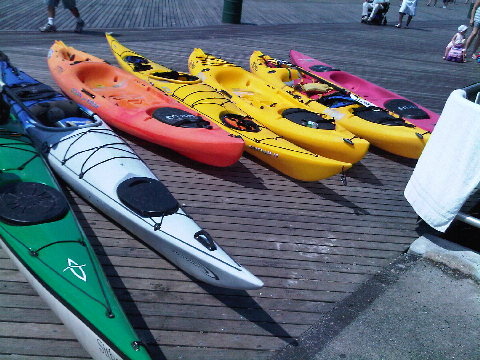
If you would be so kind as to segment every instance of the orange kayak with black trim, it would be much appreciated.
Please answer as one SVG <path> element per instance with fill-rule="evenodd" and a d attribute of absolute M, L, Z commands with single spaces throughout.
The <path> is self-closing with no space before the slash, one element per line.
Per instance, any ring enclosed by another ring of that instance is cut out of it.
<path fill-rule="evenodd" d="M 193 160 L 210 165 L 222 167 L 231 165 L 238 161 L 244 150 L 243 139 L 229 134 L 207 118 L 179 103 L 144 81 L 96 57 L 68 46 L 60 41 L 55 41 L 50 50 L 48 57 L 48 63 L 52 76 L 63 92 L 75 101 L 95 112 L 110 125 L 134 136 L 171 149 Z"/>

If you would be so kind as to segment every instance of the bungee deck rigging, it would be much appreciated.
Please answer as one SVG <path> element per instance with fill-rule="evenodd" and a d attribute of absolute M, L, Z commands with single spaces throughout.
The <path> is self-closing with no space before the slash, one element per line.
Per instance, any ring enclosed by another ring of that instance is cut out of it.
<path fill-rule="evenodd" d="M 421 129 L 397 114 L 380 107 L 342 87 L 322 78 L 320 74 L 315 74 L 297 65 L 273 58 L 258 51 L 254 51 L 250 58 L 250 68 L 253 73 L 295 98 L 313 111 L 334 117 L 335 123 L 345 128 L 358 137 L 365 139 L 377 147 L 400 156 L 415 158 L 419 157 L 429 137 L 429 132 Z"/>
<path fill-rule="evenodd" d="M 113 293 L 97 259 L 94 251 L 80 227 L 66 199 L 46 165 L 40 153 L 23 130 L 17 117 L 11 116 L 8 120 L 3 119 L 0 125 L 0 244 L 36 290 L 77 337 L 90 355 L 95 359 L 106 359 L 101 354 L 108 350 L 114 359 L 145 360 L 150 359 L 142 343 L 135 334 Z M 113 326 L 116 330 L 116 334 L 110 333 L 107 329 Z M 3 91 L 2 96 L 4 101 L 6 95 Z M 99 350 L 100 344 L 104 351 Z"/>
<path fill-rule="evenodd" d="M 212 120 L 220 127 L 234 136 L 241 137 L 245 143 L 245 150 L 250 154 L 283 173 L 298 180 L 309 181 L 315 181 L 330 176 L 336 172 L 330 169 L 326 159 L 300 147 L 288 141 L 281 136 L 269 130 L 254 117 L 240 109 L 232 100 L 232 95 L 222 89 L 217 89 L 201 81 L 198 76 L 190 74 L 177 72 L 150 60 L 127 48 L 121 44 L 110 34 L 105 35 L 115 57 L 122 68 L 143 80 L 147 81 L 165 94 Z M 134 63 L 141 62 L 145 67 L 139 68 Z M 345 169 L 350 168 L 350 164 L 345 164 Z"/>

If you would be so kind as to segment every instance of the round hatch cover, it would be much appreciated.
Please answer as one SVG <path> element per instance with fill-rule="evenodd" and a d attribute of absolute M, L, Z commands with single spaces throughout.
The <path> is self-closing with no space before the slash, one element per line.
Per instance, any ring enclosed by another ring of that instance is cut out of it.
<path fill-rule="evenodd" d="M 68 204 L 63 194 L 53 187 L 41 183 L 31 182 L 16 182 L 0 187 L 0 220 L 9 223 L 17 225 L 31 225 L 55 221 L 65 216 L 69 209 Z"/>

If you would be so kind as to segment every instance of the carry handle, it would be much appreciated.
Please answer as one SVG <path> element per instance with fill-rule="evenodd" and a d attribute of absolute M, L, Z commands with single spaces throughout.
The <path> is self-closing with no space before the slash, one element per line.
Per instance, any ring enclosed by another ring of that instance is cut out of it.
<path fill-rule="evenodd" d="M 194 238 L 209 250 L 211 251 L 215 251 L 217 249 L 216 245 L 213 240 L 213 239 L 210 234 L 209 234 L 204 230 L 200 230 L 194 234 Z"/>

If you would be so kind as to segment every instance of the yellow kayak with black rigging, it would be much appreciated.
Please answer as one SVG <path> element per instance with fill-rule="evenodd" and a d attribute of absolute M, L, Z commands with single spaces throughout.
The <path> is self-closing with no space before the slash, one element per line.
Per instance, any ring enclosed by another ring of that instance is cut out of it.
<path fill-rule="evenodd" d="M 419 158 L 429 138 L 429 133 L 396 115 L 394 116 L 385 110 L 374 105 L 354 94 L 304 69 L 266 55 L 259 51 L 254 51 L 250 58 L 250 71 L 273 85 L 301 100 L 313 111 L 329 115 L 335 118 L 336 123 L 344 127 L 356 135 L 369 141 L 372 145 L 397 155 L 415 159 Z"/>
<path fill-rule="evenodd" d="M 198 77 L 185 73 L 175 71 L 150 60 L 121 44 L 110 34 L 105 35 L 115 58 L 123 69 L 148 82 L 173 98 L 212 120 L 219 126 L 233 135 L 241 137 L 244 141 L 246 151 L 284 174 L 298 180 L 307 181 L 317 181 L 342 172 L 351 167 L 351 163 L 327 158 L 302 148 L 275 134 L 239 108 L 225 94 L 202 82 Z"/>
<path fill-rule="evenodd" d="M 224 60 L 207 53 L 197 48 L 191 54 L 189 60 L 189 69 L 192 74 L 197 76 L 206 83 L 228 95 L 236 105 L 272 131 L 282 136 L 301 147 L 319 155 L 345 162 L 354 163 L 362 159 L 368 150 L 369 144 L 366 140 L 359 138 L 335 122 L 333 118 L 314 111 L 305 104 L 293 96 L 265 81 L 252 73 Z"/>

